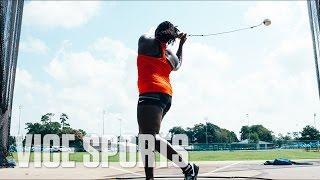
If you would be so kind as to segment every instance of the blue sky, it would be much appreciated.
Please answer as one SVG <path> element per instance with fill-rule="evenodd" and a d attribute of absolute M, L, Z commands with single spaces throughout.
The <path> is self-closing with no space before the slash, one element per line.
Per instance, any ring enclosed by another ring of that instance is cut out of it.
<path fill-rule="evenodd" d="M 60 2 L 50 1 L 26 1 L 24 12 L 14 100 L 12 124 L 12 133 L 16 135 L 18 126 L 18 106 L 23 105 L 21 123 L 38 121 L 41 115 L 47 112 L 56 113 L 56 119 L 61 112 L 68 113 L 72 126 L 83 129 L 90 133 L 102 133 L 102 109 L 107 110 L 105 130 L 109 133 L 118 133 L 119 118 L 123 119 L 123 133 L 137 133 L 137 126 L 135 113 L 137 97 L 135 62 L 136 58 L 137 40 L 142 33 L 151 33 L 161 21 L 168 20 L 179 26 L 180 30 L 189 33 L 211 33 L 258 24 L 265 18 L 269 18 L 273 21 L 271 26 L 232 34 L 205 38 L 194 37 L 187 40 L 184 51 L 184 62 L 182 68 L 177 72 L 172 73 L 172 82 L 174 90 L 173 106 L 163 123 L 161 132 L 165 133 L 173 126 L 189 127 L 196 123 L 203 123 L 206 116 L 210 122 L 238 133 L 242 125 L 247 124 L 245 113 L 249 113 L 250 124 L 262 124 L 275 132 L 275 134 L 299 130 L 307 124 L 313 124 L 313 113 L 318 113 L 319 103 L 317 95 L 311 38 L 308 20 L 306 2 L 301 1 L 287 2 L 256 2 L 252 1 L 234 2 L 228 1 L 180 2 L 148 2 L 144 1 L 136 2 L 125 1 L 121 2 L 89 1 L 85 2 L 67 1 Z"/>

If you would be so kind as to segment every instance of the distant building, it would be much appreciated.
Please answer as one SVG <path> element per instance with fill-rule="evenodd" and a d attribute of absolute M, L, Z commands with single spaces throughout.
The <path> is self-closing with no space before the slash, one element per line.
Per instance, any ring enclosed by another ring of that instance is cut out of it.
<path fill-rule="evenodd" d="M 274 148 L 274 144 L 272 143 L 267 142 L 263 141 L 258 141 L 257 143 L 253 143 L 251 142 L 247 139 L 243 140 L 239 142 L 236 142 L 232 143 L 233 150 L 234 149 L 270 149 Z"/>

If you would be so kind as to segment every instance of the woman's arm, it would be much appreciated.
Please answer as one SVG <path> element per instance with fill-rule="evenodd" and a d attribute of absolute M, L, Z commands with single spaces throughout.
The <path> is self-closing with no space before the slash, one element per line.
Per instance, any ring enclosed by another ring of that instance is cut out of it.
<path fill-rule="evenodd" d="M 180 39 L 179 47 L 176 54 L 178 57 L 180 62 L 181 61 L 182 63 L 182 52 L 183 46 L 185 42 L 187 39 L 187 35 L 186 33 L 182 33 L 178 36 Z"/>
<path fill-rule="evenodd" d="M 173 68 L 174 71 L 176 71 L 181 67 L 182 61 L 182 54 L 183 46 L 187 38 L 186 39 L 186 34 L 182 33 L 177 37 L 180 38 L 179 48 L 178 49 L 176 53 L 177 54 L 173 54 L 170 50 L 165 51 L 167 52 L 167 57 L 170 63 Z"/>
<path fill-rule="evenodd" d="M 178 63 L 178 67 L 176 68 L 177 70 L 181 67 L 182 63 L 182 57 L 183 43 L 182 45 L 181 40 L 179 46 L 179 47 L 176 54 L 177 57 L 179 62 Z"/>

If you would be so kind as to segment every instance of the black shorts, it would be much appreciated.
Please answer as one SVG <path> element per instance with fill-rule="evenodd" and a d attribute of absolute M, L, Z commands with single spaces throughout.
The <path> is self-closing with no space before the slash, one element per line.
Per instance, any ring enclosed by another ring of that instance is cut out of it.
<path fill-rule="evenodd" d="M 160 107 L 163 111 L 163 116 L 168 112 L 171 106 L 172 98 L 170 95 L 164 93 L 160 93 L 156 92 L 158 93 L 144 93 L 139 95 L 138 103 L 138 107 L 144 105 L 154 105 Z"/>

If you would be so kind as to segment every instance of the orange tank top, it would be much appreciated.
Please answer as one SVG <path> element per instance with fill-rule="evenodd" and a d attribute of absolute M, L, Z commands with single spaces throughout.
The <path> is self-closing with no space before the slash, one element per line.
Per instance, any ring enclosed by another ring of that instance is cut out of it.
<path fill-rule="evenodd" d="M 162 57 L 154 57 L 140 54 L 139 53 L 137 58 L 138 80 L 138 84 L 139 94 L 147 93 L 152 92 L 159 92 L 167 94 L 171 96 L 172 96 L 172 89 L 169 76 L 172 70 L 171 66 L 167 60 L 165 55 L 166 45 L 165 43 L 161 43 L 161 45 Z"/>

